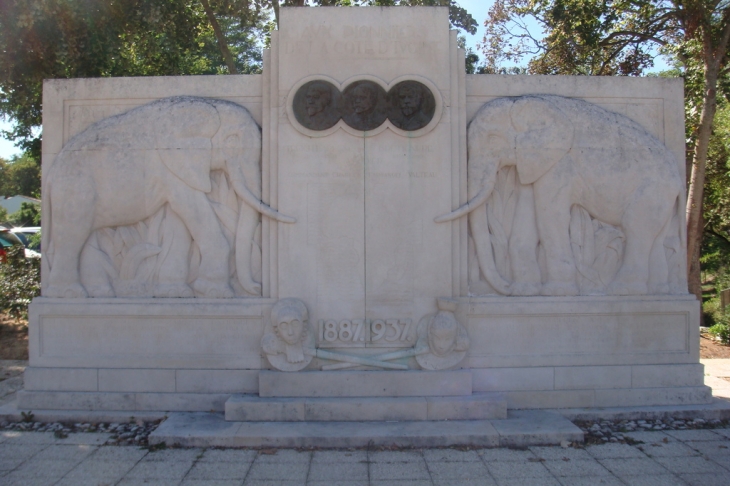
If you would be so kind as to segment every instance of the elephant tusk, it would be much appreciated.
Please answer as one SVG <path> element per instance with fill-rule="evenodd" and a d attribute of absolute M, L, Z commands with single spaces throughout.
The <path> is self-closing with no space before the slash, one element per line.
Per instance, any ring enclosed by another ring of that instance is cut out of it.
<path fill-rule="evenodd" d="M 283 223 L 296 223 L 296 218 L 282 214 L 260 200 L 243 184 L 234 184 L 234 188 L 243 201 L 260 213 L 265 215 L 270 218 Z"/>
<path fill-rule="evenodd" d="M 482 188 L 472 199 L 455 210 L 449 213 L 434 218 L 434 223 L 441 223 L 451 221 L 466 215 L 483 205 L 489 197 L 491 190 L 488 191 L 486 188 Z"/>

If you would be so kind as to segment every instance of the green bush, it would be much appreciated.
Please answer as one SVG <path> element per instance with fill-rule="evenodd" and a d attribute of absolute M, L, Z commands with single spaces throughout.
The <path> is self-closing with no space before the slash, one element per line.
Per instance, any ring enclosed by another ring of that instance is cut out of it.
<path fill-rule="evenodd" d="M 16 226 L 41 226 L 41 208 L 39 204 L 25 202 L 21 202 L 21 207 L 18 211 L 8 216 L 9 221 Z"/>
<path fill-rule="evenodd" d="M 719 296 L 716 296 L 703 302 L 702 306 L 703 322 L 703 326 L 707 327 L 711 327 L 716 323 L 722 318 L 722 311 L 720 307 L 720 300 Z"/>
<path fill-rule="evenodd" d="M 707 330 L 712 334 L 718 338 L 722 343 L 726 345 L 730 345 L 730 325 L 727 318 L 723 318 L 722 321 L 715 324 Z"/>
<path fill-rule="evenodd" d="M 24 247 L 16 246 L 8 249 L 7 259 L 5 263 L 0 264 L 0 311 L 4 312 L 17 319 L 22 318 L 27 318 L 28 307 L 33 297 L 40 295 L 40 259 L 26 259 L 24 255 Z"/>

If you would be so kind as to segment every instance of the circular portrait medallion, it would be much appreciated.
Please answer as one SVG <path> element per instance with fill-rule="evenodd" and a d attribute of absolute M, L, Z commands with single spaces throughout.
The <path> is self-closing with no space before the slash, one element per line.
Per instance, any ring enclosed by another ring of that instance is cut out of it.
<path fill-rule="evenodd" d="M 302 85 L 296 93 L 292 104 L 293 112 L 297 121 L 306 128 L 318 131 L 329 129 L 335 125 L 341 117 L 339 106 L 341 95 L 337 87 L 327 81 L 321 80 L 313 80 Z"/>
<path fill-rule="evenodd" d="M 368 80 L 363 80 L 352 83 L 345 88 L 342 98 L 342 118 L 348 126 L 357 130 L 368 131 L 375 129 L 384 123 L 388 115 L 387 98 L 385 90 L 377 84 Z"/>
<path fill-rule="evenodd" d="M 430 89 L 423 84 L 419 82 L 411 80 L 406 80 L 398 83 L 389 90 L 389 101 L 390 109 L 388 117 L 394 126 L 406 131 L 414 131 L 422 128 L 428 125 L 434 116 L 436 104 L 434 96 Z"/>

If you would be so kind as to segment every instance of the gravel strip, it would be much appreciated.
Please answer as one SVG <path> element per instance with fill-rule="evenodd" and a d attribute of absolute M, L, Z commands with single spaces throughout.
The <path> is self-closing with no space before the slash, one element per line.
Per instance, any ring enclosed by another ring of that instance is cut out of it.
<path fill-rule="evenodd" d="M 730 420 L 706 420 L 699 418 L 689 420 L 668 417 L 660 420 L 620 420 L 612 421 L 608 420 L 592 421 L 573 421 L 585 434 L 585 444 L 616 443 L 625 443 L 632 444 L 638 442 L 624 434 L 632 432 L 649 431 L 686 430 L 730 428 Z"/>
<path fill-rule="evenodd" d="M 45 423 L 32 421 L 32 414 L 27 422 L 0 422 L 0 430 L 11 430 L 41 432 L 53 432 L 57 438 L 64 438 L 73 433 L 105 433 L 112 434 L 105 444 L 109 445 L 123 445 L 148 446 L 148 437 L 162 421 L 146 422 L 140 421 L 125 423 L 101 423 L 97 424 L 87 423 Z"/>

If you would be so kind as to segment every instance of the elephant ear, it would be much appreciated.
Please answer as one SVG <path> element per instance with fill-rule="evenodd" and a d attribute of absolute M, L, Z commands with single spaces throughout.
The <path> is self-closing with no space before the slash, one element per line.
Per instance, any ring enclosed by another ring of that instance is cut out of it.
<path fill-rule="evenodd" d="M 543 175 L 563 157 L 569 152 L 573 145 L 574 129 L 572 121 L 548 98 L 531 96 L 518 99 L 514 104 L 511 111 L 511 121 L 517 133 L 515 138 L 518 176 L 521 184 L 532 184 Z"/>
<path fill-rule="evenodd" d="M 215 108 L 202 101 L 185 99 L 169 105 L 168 109 L 162 111 L 159 116 L 159 126 L 157 134 L 157 151 L 164 165 L 176 176 L 192 188 L 206 193 L 212 190 L 210 175 L 212 155 L 212 144 L 211 139 L 218 129 L 220 122 Z"/>

